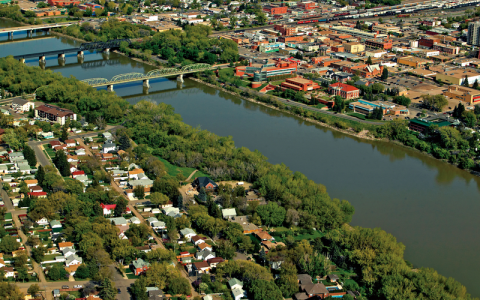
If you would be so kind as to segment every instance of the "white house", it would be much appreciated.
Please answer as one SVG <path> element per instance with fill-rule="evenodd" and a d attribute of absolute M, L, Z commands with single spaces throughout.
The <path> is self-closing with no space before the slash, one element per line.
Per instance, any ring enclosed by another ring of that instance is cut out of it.
<path fill-rule="evenodd" d="M 216 257 L 215 252 L 209 251 L 211 250 L 205 249 L 207 250 L 199 251 L 195 254 L 196 259 L 200 260 L 204 260 L 205 261 L 209 259 L 214 258 Z"/>
<path fill-rule="evenodd" d="M 63 248 L 65 249 L 61 250 L 64 257 L 67 258 L 73 255 L 75 255 L 76 251 L 74 249 L 70 248 Z"/>
<path fill-rule="evenodd" d="M 5 273 L 5 277 L 8 278 L 12 277 L 13 278 L 15 276 L 14 269 L 13 267 L 2 267 L 4 268 L 0 268 L 1 271 L 2 269 Z"/>
<path fill-rule="evenodd" d="M 37 224 L 41 226 L 44 226 L 49 225 L 48 219 L 44 217 L 45 218 L 41 218 L 41 219 L 36 221 Z"/>
<path fill-rule="evenodd" d="M 116 151 L 116 145 L 114 143 L 108 142 L 104 144 L 103 143 L 102 152 L 105 153 L 109 153 L 111 151 Z"/>
<path fill-rule="evenodd" d="M 166 223 L 161 221 L 159 221 L 151 223 L 151 227 L 155 230 L 161 230 L 166 229 Z"/>
<path fill-rule="evenodd" d="M 241 288 L 234 288 L 233 290 L 232 288 L 232 293 L 233 297 L 235 300 L 239 300 L 246 297 L 246 292 Z"/>
<path fill-rule="evenodd" d="M 130 222 L 134 224 L 140 224 L 141 222 L 137 217 L 133 217 L 129 219 Z"/>
<path fill-rule="evenodd" d="M 56 220 L 52 220 L 51 222 L 50 220 L 50 226 L 52 229 L 57 228 L 62 228 L 62 223 L 61 225 L 60 221 Z"/>
<path fill-rule="evenodd" d="M 82 264 L 83 260 L 82 258 L 75 254 L 66 258 L 65 265 L 68 267 L 72 265 L 75 265 Z"/>
<path fill-rule="evenodd" d="M 224 219 L 229 219 L 233 217 L 237 216 L 236 209 L 234 208 L 230 208 L 228 209 L 222 209 L 222 214 Z"/>
<path fill-rule="evenodd" d="M 185 228 L 181 230 L 180 231 L 181 235 L 189 240 L 191 240 L 192 237 L 196 235 L 196 233 L 190 228 Z"/>
<path fill-rule="evenodd" d="M 11 105 L 12 109 L 16 110 L 17 111 L 25 112 L 30 110 L 30 108 L 34 109 L 35 107 L 35 103 L 27 100 L 17 98 L 13 100 Z"/>

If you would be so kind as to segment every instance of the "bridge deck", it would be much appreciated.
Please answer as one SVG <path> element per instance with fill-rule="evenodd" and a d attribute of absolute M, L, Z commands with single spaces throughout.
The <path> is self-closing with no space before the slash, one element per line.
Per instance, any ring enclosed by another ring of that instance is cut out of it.
<path fill-rule="evenodd" d="M 4 28 L 0 30 L 0 33 L 9 32 L 15 32 L 32 30 L 39 29 L 43 29 L 56 28 L 60 27 L 69 26 L 73 24 L 71 23 L 62 23 L 58 24 L 48 24 L 38 25 L 22 26 L 16 27 Z"/>
<path fill-rule="evenodd" d="M 15 59 L 26 58 L 38 57 L 42 56 L 46 56 L 62 54 L 66 53 L 77 52 L 81 50 L 80 48 L 71 48 L 69 49 L 57 50 L 41 52 L 37 53 L 33 53 L 21 55 L 14 56 Z"/>

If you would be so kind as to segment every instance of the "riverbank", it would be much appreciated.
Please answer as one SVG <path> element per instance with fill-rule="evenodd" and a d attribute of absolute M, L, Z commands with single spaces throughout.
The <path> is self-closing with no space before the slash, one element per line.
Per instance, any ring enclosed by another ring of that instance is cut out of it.
<path fill-rule="evenodd" d="M 297 114 L 288 109 L 283 110 L 273 105 L 253 99 L 254 98 L 245 97 L 234 92 L 218 86 L 209 83 L 202 80 L 198 78 L 191 77 L 190 79 L 197 82 L 204 84 L 208 86 L 222 91 L 238 97 L 245 100 L 268 108 L 287 113 L 294 116 L 301 118 L 303 120 L 334 130 L 341 132 L 348 135 L 355 136 L 355 137 L 367 140 L 378 140 L 371 135 L 370 131 L 364 130 L 357 132 L 352 128 L 347 129 L 349 130 L 339 128 L 323 122 Z"/>

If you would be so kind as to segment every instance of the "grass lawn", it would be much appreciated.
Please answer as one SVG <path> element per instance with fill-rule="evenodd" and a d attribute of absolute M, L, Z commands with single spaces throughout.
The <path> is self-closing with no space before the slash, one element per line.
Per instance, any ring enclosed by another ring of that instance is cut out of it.
<path fill-rule="evenodd" d="M 178 173 L 182 173 L 185 178 L 189 178 L 188 177 L 195 169 L 196 168 L 180 167 L 173 165 L 164 159 L 160 157 L 157 156 L 158 159 L 163 162 L 165 166 L 169 175 L 175 177 Z M 194 176 L 195 177 L 210 177 L 204 173 L 200 171 L 197 171 Z"/>
<path fill-rule="evenodd" d="M 137 276 L 132 273 L 129 273 L 125 275 L 128 277 L 126 278 L 131 279 L 137 279 L 140 277 L 138 276 Z"/>
<path fill-rule="evenodd" d="M 69 295 L 73 296 L 74 299 L 78 298 L 82 298 L 82 296 L 81 292 L 77 291 L 71 291 L 67 292 Z"/>
<path fill-rule="evenodd" d="M 295 240 L 299 241 L 300 240 L 310 240 L 314 239 L 318 237 L 322 237 L 324 235 L 318 231 L 315 231 L 314 234 L 305 234 L 295 235 L 293 236 Z M 284 239 L 287 237 L 283 238 L 280 236 L 275 236 L 275 240 L 278 242 L 284 242 Z M 253 240 L 252 241 L 253 243 Z"/>
<path fill-rule="evenodd" d="M 233 77 L 235 73 L 235 68 L 225 68 L 220 70 L 219 71 L 219 76 L 223 76 L 222 75 L 229 77 Z"/>
<path fill-rule="evenodd" d="M 286 80 L 277 80 L 279 81 L 274 81 L 270 82 L 270 84 L 275 85 L 279 85 L 285 81 Z"/>
<path fill-rule="evenodd" d="M 357 113 L 352 113 L 348 114 L 348 115 L 364 120 L 366 119 L 365 115 L 364 115 Z"/>
<path fill-rule="evenodd" d="M 325 107 L 327 106 L 321 103 L 320 103 L 315 106 L 314 107 L 319 109 L 323 109 L 321 108 Z"/>
<path fill-rule="evenodd" d="M 249 236 L 253 244 L 259 244 L 261 242 L 254 234 L 250 234 L 247 236 Z"/>
<path fill-rule="evenodd" d="M 133 271 L 129 268 L 124 268 L 125 275 L 126 274 L 133 274 Z"/>
<path fill-rule="evenodd" d="M 52 149 L 48 147 L 45 147 L 45 150 L 48 156 L 51 158 L 55 157 L 55 151 Z"/>
<path fill-rule="evenodd" d="M 51 254 L 49 255 L 45 255 L 43 261 L 51 261 L 55 259 L 55 257 L 60 256 L 62 255 L 55 254 Z"/>

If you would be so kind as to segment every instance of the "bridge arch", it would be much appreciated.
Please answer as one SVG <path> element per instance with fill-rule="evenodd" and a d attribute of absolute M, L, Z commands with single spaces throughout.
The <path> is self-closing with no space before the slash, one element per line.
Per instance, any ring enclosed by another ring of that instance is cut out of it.
<path fill-rule="evenodd" d="M 110 81 L 112 83 L 124 81 L 130 81 L 136 79 L 144 79 L 145 77 L 145 75 L 141 73 L 128 73 L 124 74 L 120 74 L 113 77 Z"/>
<path fill-rule="evenodd" d="M 105 78 L 92 78 L 88 79 L 85 79 L 80 81 L 92 86 L 100 84 L 104 84 L 109 82 L 109 80 Z"/>

